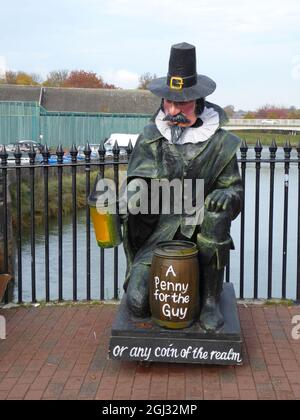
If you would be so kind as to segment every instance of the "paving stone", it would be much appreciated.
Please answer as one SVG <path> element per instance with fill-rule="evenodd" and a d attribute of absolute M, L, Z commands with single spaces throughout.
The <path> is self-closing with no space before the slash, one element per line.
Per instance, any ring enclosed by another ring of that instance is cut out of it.
<path fill-rule="evenodd" d="M 5 311 L 9 335 L 7 339 L 0 341 L 0 400 L 11 399 L 44 400 L 73 400 L 77 399 L 116 400 L 178 400 L 183 399 L 204 400 L 258 400 L 293 400 L 300 399 L 300 342 L 290 339 L 291 317 L 300 312 L 300 308 L 239 306 L 239 312 L 244 341 L 244 362 L 242 366 L 231 367 L 178 365 L 165 363 L 142 366 L 134 362 L 126 362 L 107 360 L 107 355 L 111 326 L 118 306 L 104 305 L 98 308 L 86 306 L 74 307 L 14 308 Z M 94 330 L 97 338 L 95 342 Z"/>

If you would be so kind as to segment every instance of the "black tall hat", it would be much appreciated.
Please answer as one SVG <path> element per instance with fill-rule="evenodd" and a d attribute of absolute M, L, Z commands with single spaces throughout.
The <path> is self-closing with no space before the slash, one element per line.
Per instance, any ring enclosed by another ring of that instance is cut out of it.
<path fill-rule="evenodd" d="M 156 79 L 149 83 L 148 87 L 151 92 L 159 97 L 174 101 L 182 102 L 204 98 L 214 92 L 216 88 L 216 84 L 213 80 L 206 76 L 197 74 L 196 65 L 196 50 L 194 46 L 185 42 L 180 44 L 172 45 L 171 50 L 169 64 L 169 69 L 167 77 L 160 78 Z"/>

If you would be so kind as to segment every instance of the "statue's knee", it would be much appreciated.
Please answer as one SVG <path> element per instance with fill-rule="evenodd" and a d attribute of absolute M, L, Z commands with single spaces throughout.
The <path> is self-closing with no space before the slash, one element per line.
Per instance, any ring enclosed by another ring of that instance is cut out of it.
<path fill-rule="evenodd" d="M 226 240 L 230 232 L 231 223 L 231 219 L 230 214 L 226 211 L 222 210 L 218 212 L 212 211 L 207 211 L 206 209 L 204 216 L 203 222 L 201 226 L 201 232 L 205 237 L 210 238 L 216 241 L 222 241 Z"/>
<path fill-rule="evenodd" d="M 149 297 L 148 295 L 146 296 L 138 291 L 131 292 L 127 290 L 127 304 L 130 310 L 135 316 L 140 317 L 147 317 L 149 314 L 150 309 L 149 304 Z"/>

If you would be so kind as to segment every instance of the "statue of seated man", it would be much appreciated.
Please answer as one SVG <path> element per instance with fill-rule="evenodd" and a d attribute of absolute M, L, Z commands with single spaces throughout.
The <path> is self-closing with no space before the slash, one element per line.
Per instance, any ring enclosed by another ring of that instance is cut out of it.
<path fill-rule="evenodd" d="M 204 180 L 204 195 L 205 203 L 204 216 L 201 224 L 190 225 L 186 223 L 184 215 L 172 214 L 133 214 L 129 213 L 123 218 L 124 230 L 124 245 L 127 261 L 126 281 L 124 286 L 127 296 L 127 304 L 134 315 L 138 317 L 149 317 L 149 277 L 151 262 L 156 245 L 161 241 L 178 240 L 186 240 L 194 242 L 198 246 L 201 278 L 200 295 L 200 325 L 207 331 L 214 331 L 220 328 L 224 322 L 219 303 L 224 277 L 224 269 L 228 262 L 230 249 L 234 248 L 230 233 L 231 221 L 237 217 L 240 211 L 243 195 L 243 189 L 238 167 L 236 154 L 241 139 L 221 128 L 229 120 L 221 107 L 206 101 L 206 97 L 214 92 L 216 86 L 215 82 L 206 76 L 197 74 L 195 47 L 184 42 L 171 47 L 168 76 L 153 80 L 148 86 L 151 92 L 162 99 L 161 106 L 139 137 L 128 166 L 128 181 L 140 178 L 145 180 L 149 186 L 151 181 L 157 179 Z M 182 196 L 175 199 L 182 200 Z"/>

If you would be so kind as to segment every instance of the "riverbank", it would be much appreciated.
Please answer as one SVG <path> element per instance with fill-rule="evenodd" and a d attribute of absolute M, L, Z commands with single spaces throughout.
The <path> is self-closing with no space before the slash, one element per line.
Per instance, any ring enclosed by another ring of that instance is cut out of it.
<path fill-rule="evenodd" d="M 292 147 L 297 147 L 300 141 L 300 132 L 296 135 L 276 133 L 277 132 L 255 131 L 248 131 L 240 130 L 231 132 L 239 137 L 243 140 L 245 140 L 248 146 L 252 146 L 256 145 L 258 138 L 264 146 L 269 147 L 274 139 L 276 142 L 278 147 L 285 147 L 286 141 L 290 141 Z"/>
<path fill-rule="evenodd" d="M 30 229 L 31 211 L 31 192 L 29 178 L 24 178 L 21 182 L 21 199 L 22 221 L 22 229 Z M 35 180 L 35 222 L 37 226 L 43 224 L 45 216 L 44 189 L 44 179 L 36 173 Z M 53 172 L 49 172 L 49 178 L 48 189 L 49 193 L 48 198 L 48 212 L 50 220 L 57 218 L 58 210 L 58 187 L 57 174 Z M 72 213 L 73 204 L 72 185 L 72 176 L 66 173 L 63 177 L 62 191 L 63 189 L 62 215 L 66 216 Z M 78 173 L 76 177 L 76 194 L 77 192 L 76 206 L 78 210 L 86 208 L 86 173 Z M 17 196 L 16 183 L 14 181 L 10 187 L 11 201 L 12 223 L 14 229 L 17 224 Z M 92 188 L 98 173 L 98 170 L 93 170 L 90 175 Z M 108 178 L 113 178 L 113 168 L 107 168 L 104 175 Z"/>

